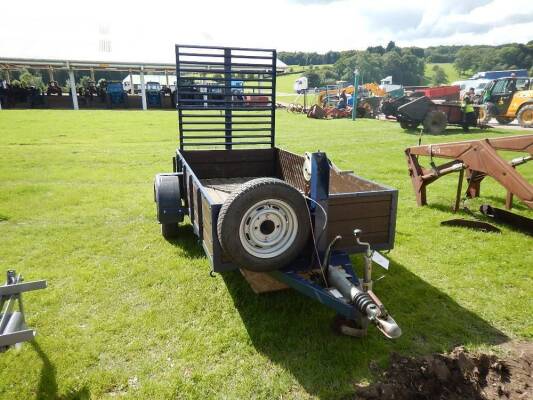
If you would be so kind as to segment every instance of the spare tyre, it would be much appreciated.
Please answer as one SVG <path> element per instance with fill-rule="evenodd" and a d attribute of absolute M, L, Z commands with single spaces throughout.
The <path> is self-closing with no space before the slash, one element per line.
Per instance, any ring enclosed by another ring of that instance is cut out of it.
<path fill-rule="evenodd" d="M 446 128 L 447 124 L 447 118 L 445 113 L 441 111 L 434 110 L 428 112 L 424 119 L 423 124 L 425 132 L 433 134 L 438 134 L 443 133 Z"/>
<path fill-rule="evenodd" d="M 272 271 L 284 267 L 296 258 L 303 250 L 308 240 L 310 233 L 310 221 L 308 208 L 304 197 L 298 190 L 281 180 L 273 178 L 259 178 L 247 182 L 229 196 L 224 203 L 218 216 L 217 227 L 218 238 L 223 250 L 239 267 L 258 272 Z"/>

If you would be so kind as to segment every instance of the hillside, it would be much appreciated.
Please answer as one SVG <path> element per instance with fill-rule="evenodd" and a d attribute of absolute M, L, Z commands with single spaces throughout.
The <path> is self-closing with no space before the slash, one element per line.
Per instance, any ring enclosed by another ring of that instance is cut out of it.
<path fill-rule="evenodd" d="M 425 84 L 431 84 L 434 73 L 432 69 L 435 64 L 443 68 L 448 78 L 448 83 L 451 83 L 455 81 L 463 79 L 468 78 L 468 76 L 461 76 L 452 63 L 425 63 L 425 73 L 424 80 Z"/>

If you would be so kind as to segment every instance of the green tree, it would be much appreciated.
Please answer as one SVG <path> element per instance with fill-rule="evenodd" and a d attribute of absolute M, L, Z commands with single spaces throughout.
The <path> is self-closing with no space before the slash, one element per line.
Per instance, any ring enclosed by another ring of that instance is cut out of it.
<path fill-rule="evenodd" d="M 386 48 L 385 51 L 388 52 L 392 51 L 396 49 L 396 46 L 394 41 L 389 41 L 389 43 L 388 43 Z"/>
<path fill-rule="evenodd" d="M 434 65 L 432 69 L 433 72 L 432 83 L 436 86 L 443 84 L 448 82 L 448 78 L 443 68 L 438 65 Z"/>
<path fill-rule="evenodd" d="M 463 74 L 470 70 L 474 69 L 474 67 L 478 64 L 480 59 L 479 54 L 475 50 L 468 46 L 465 46 L 458 51 L 454 64 L 455 69 L 461 74 Z"/>
<path fill-rule="evenodd" d="M 308 86 L 311 87 L 317 87 L 321 85 L 320 75 L 317 72 L 313 71 L 308 71 L 303 75 L 307 77 L 308 81 Z"/>
<path fill-rule="evenodd" d="M 84 76 L 79 79 L 77 86 L 86 89 L 89 87 L 89 84 L 91 80 L 90 76 Z"/>
<path fill-rule="evenodd" d="M 24 68 L 25 69 L 22 69 L 19 75 L 19 80 L 22 87 L 27 88 L 32 87 L 32 86 L 40 89 L 44 89 L 45 87 L 42 78 L 40 74 L 32 74 L 29 70 Z"/>

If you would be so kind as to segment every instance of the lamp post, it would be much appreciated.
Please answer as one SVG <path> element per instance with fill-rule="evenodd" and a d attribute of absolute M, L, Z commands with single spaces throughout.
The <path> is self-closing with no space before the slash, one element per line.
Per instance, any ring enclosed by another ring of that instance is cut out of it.
<path fill-rule="evenodd" d="M 354 71 L 354 82 L 353 101 L 352 116 L 352 120 L 356 120 L 357 99 L 358 89 L 358 79 L 359 71 L 357 67 Z"/>

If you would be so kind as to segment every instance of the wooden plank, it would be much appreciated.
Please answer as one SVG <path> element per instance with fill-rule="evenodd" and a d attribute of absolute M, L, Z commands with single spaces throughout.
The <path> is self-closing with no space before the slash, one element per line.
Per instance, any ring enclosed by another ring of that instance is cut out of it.
<path fill-rule="evenodd" d="M 386 188 L 373 182 L 365 180 L 352 173 L 341 173 L 335 168 L 330 169 L 330 193 L 334 194 L 337 193 L 347 193 L 362 192 L 386 190 Z"/>
<path fill-rule="evenodd" d="M 182 153 L 187 162 L 191 167 L 198 178 L 218 178 L 239 177 L 244 175 L 253 176 L 274 176 L 274 149 L 244 149 L 242 150 L 204 150 L 186 151 Z"/>
<path fill-rule="evenodd" d="M 355 219 L 359 218 L 376 217 L 388 217 L 390 214 L 391 201 L 382 201 L 380 202 L 352 203 L 337 205 L 328 204 L 328 221 L 331 222 Z"/>
<path fill-rule="evenodd" d="M 374 203 L 379 202 L 388 202 L 390 203 L 392 196 L 391 194 L 383 193 L 377 193 L 361 195 L 354 195 L 350 194 L 344 195 L 334 195 L 330 198 L 328 202 L 328 206 L 340 206 L 354 204 Z"/>
<path fill-rule="evenodd" d="M 255 272 L 243 269 L 240 269 L 240 271 L 243 276 L 249 284 L 254 292 L 254 293 L 258 294 L 289 289 L 289 286 L 277 280 L 268 274 L 264 273 Z"/>
<path fill-rule="evenodd" d="M 212 230 L 211 211 L 210 206 L 206 199 L 202 195 L 202 227 L 203 239 L 205 246 L 206 250 L 209 254 L 211 258 L 213 254 Z"/>
<path fill-rule="evenodd" d="M 251 180 L 256 179 L 256 177 L 236 177 L 234 178 L 218 178 L 202 179 L 201 182 L 202 185 L 214 202 L 220 204 L 224 203 L 226 199 L 233 191 L 237 190 L 243 184 Z"/>
<path fill-rule="evenodd" d="M 328 231 L 337 232 L 342 235 L 347 232 L 352 233 L 354 229 L 361 229 L 363 233 L 384 232 L 388 232 L 389 224 L 389 217 L 371 217 L 369 218 L 365 218 L 347 219 L 339 221 L 334 221 L 328 224 Z"/>
<path fill-rule="evenodd" d="M 182 153 L 187 162 L 192 166 L 199 163 L 214 163 L 260 161 L 268 161 L 273 162 L 274 158 L 274 149 L 235 149 L 233 150 L 204 150 L 182 151 Z"/>
<path fill-rule="evenodd" d="M 243 175 L 254 176 L 274 177 L 274 168 L 271 162 L 263 161 L 234 161 L 236 162 L 216 163 L 203 163 L 194 165 L 194 170 L 196 175 L 199 179 L 212 178 L 225 178 L 242 177 Z"/>
<path fill-rule="evenodd" d="M 197 183 L 193 180 L 192 182 L 191 191 L 192 204 L 195 211 L 193 217 L 192 215 L 193 226 L 194 224 L 198 230 L 199 228 L 199 215 L 198 215 L 200 211 L 198 207 L 198 196 L 197 198 L 198 187 Z"/>

